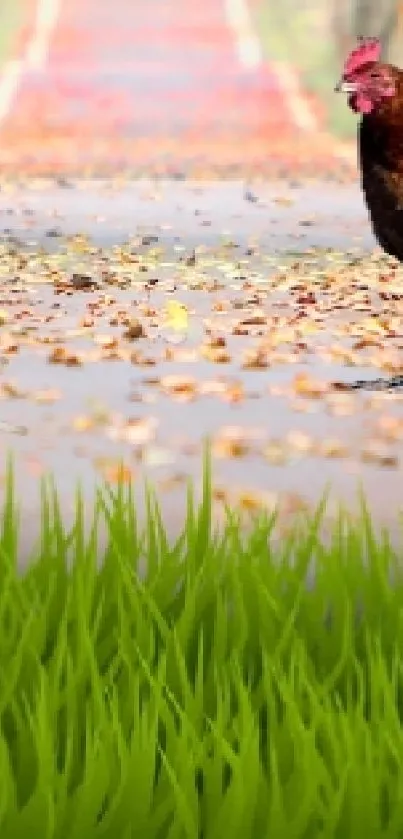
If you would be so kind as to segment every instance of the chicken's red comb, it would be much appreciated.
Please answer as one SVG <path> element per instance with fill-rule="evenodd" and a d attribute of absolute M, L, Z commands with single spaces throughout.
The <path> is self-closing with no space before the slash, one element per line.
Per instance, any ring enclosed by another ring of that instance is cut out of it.
<path fill-rule="evenodd" d="M 365 65 L 379 61 L 381 53 L 381 44 L 378 38 L 367 38 L 365 39 L 360 39 L 357 47 L 351 52 L 344 65 L 344 75 L 347 76 L 354 73 Z"/>

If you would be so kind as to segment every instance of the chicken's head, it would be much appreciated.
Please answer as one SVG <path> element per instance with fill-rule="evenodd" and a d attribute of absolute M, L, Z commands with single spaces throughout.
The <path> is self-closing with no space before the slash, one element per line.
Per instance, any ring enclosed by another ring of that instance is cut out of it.
<path fill-rule="evenodd" d="M 395 94 L 395 83 L 389 66 L 380 63 L 381 44 L 377 38 L 359 39 L 357 47 L 352 51 L 346 60 L 341 78 L 335 90 L 349 94 L 348 100 L 350 108 L 357 113 L 368 114 L 380 107 L 384 101 Z"/>

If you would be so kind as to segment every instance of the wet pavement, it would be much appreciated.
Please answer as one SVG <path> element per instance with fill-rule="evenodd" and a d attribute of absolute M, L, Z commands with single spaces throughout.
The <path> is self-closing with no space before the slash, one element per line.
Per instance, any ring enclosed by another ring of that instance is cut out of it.
<path fill-rule="evenodd" d="M 396 510 L 401 504 L 403 433 L 401 377 L 403 337 L 400 333 L 403 301 L 394 264 L 376 253 L 358 186 L 305 186 L 290 182 L 247 185 L 243 183 L 139 182 L 100 182 L 6 184 L 0 194 L 0 427 L 2 456 L 13 450 L 21 496 L 26 545 L 29 549 L 38 520 L 38 478 L 49 470 L 55 473 L 64 511 L 71 512 L 74 486 L 79 478 L 89 499 L 97 481 L 134 480 L 141 496 L 145 475 L 156 487 L 171 528 L 182 522 L 184 488 L 189 476 L 199 482 L 203 444 L 208 437 L 212 444 L 217 517 L 224 502 L 236 501 L 246 513 L 279 504 L 284 516 L 315 503 L 330 484 L 332 500 L 354 505 L 360 481 L 378 520 L 396 528 Z M 378 392 L 373 386 L 379 378 L 387 387 Z"/>

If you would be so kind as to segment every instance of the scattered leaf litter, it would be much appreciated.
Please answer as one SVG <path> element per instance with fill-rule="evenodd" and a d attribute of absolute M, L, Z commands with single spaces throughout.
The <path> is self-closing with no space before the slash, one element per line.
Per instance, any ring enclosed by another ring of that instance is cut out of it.
<path fill-rule="evenodd" d="M 171 471 L 160 482 L 166 488 L 184 481 L 179 462 L 202 451 L 202 439 L 209 436 L 217 462 L 238 462 L 252 471 L 258 462 L 274 487 L 277 471 L 292 467 L 318 469 L 317 463 L 358 464 L 375 470 L 400 469 L 403 432 L 400 414 L 403 391 L 403 296 L 397 264 L 377 251 L 367 257 L 324 248 L 309 248 L 277 257 L 259 245 L 258 236 L 246 246 L 225 235 L 219 244 L 188 249 L 178 243 L 175 249 L 165 246 L 160 236 L 170 225 L 161 225 L 158 232 L 145 232 L 116 247 L 101 247 L 85 234 L 63 235 L 62 227 L 49 228 L 47 237 L 52 243 L 52 252 L 11 238 L 0 243 L 0 359 L 1 365 L 0 404 L 23 401 L 38 410 L 55 410 L 54 421 L 69 434 L 90 441 L 100 439 L 105 447 L 119 445 L 132 462 L 123 476 L 138 474 L 134 464 Z M 108 397 L 101 411 L 84 405 L 83 396 L 102 397 L 118 374 L 121 387 L 119 410 Z M 93 456 L 94 467 L 115 481 L 121 472 L 113 455 Z M 30 421 L 23 425 L 0 419 L 2 434 L 30 434 Z M 252 489 L 239 490 L 240 505 L 249 510 L 259 506 Z M 364 383 L 375 379 L 390 383 L 383 393 L 371 394 Z M 81 388 L 81 403 L 72 412 L 68 405 L 77 388 Z M 286 212 L 293 202 L 281 194 L 273 201 Z M 175 444 L 175 431 L 186 431 L 189 439 Z M 317 219 L 302 217 L 301 228 L 315 226 Z M 259 426 L 250 426 L 257 411 Z M 31 379 L 30 364 L 37 370 Z"/>

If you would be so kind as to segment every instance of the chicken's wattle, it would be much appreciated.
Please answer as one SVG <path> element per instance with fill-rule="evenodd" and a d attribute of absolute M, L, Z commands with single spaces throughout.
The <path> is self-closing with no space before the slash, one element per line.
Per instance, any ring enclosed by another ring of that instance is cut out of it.
<path fill-rule="evenodd" d="M 349 106 L 355 113 L 368 114 L 373 110 L 373 103 L 369 97 L 362 93 L 358 92 L 353 94 L 349 98 Z"/>

